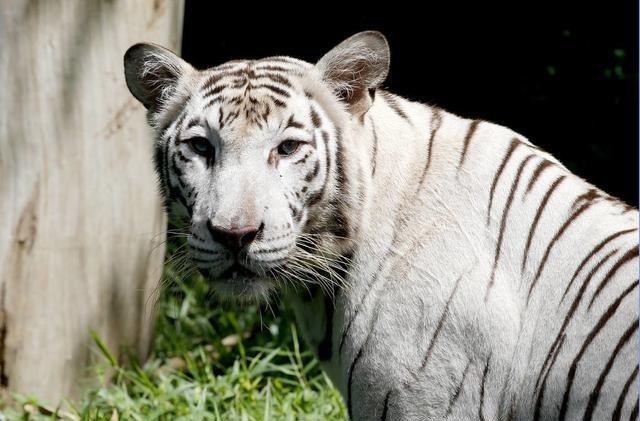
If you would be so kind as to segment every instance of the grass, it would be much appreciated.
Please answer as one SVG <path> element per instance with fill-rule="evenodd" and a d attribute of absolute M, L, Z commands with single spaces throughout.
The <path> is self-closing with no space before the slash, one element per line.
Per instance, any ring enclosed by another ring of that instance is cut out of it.
<path fill-rule="evenodd" d="M 13 396 L 17 405 L 5 406 L 0 420 L 30 420 L 53 419 L 96 420 L 345 420 L 346 414 L 340 395 L 320 368 L 317 361 L 301 342 L 290 314 L 279 304 L 271 311 L 254 305 L 232 310 L 213 301 L 207 284 L 198 275 L 182 280 L 168 265 L 164 270 L 168 286 L 164 289 L 158 307 L 153 353 L 144 364 L 120 362 L 98 337 L 94 338 L 103 362 L 94 367 L 94 374 L 102 381 L 109 372 L 112 376 L 111 383 L 88 392 L 83 400 L 64 412 L 47 409 L 33 397 Z"/>

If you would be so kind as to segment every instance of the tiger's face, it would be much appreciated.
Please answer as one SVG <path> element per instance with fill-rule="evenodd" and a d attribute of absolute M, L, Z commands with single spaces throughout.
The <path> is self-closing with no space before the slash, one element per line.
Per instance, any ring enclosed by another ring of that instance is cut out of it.
<path fill-rule="evenodd" d="M 198 74 L 189 99 L 160 146 L 166 146 L 168 198 L 179 206 L 190 222 L 189 249 L 191 259 L 202 274 L 212 281 L 216 289 L 224 295 L 253 297 L 267 294 L 274 285 L 278 273 L 294 255 L 313 207 L 321 202 L 329 174 L 328 163 L 332 138 L 337 130 L 320 105 L 307 96 L 296 77 L 285 78 L 280 69 L 295 71 L 303 66 L 274 61 L 237 63 Z"/>
<path fill-rule="evenodd" d="M 329 243 L 335 245 L 350 236 L 349 201 L 345 198 L 344 184 L 347 177 L 344 140 L 341 136 L 355 116 L 343 101 L 356 91 L 349 85 L 349 94 L 343 95 L 323 79 L 321 68 L 285 56 L 253 61 L 234 61 L 203 71 L 197 71 L 168 51 L 148 44 L 137 44 L 125 54 L 125 71 L 130 90 L 149 110 L 148 117 L 157 134 L 155 161 L 168 209 L 183 220 L 189 231 L 187 242 L 191 261 L 221 296 L 243 300 L 266 298 L 280 282 L 298 279 L 312 272 L 308 265 L 318 261 L 313 252 Z M 352 102 L 362 108 L 363 97 Z"/>

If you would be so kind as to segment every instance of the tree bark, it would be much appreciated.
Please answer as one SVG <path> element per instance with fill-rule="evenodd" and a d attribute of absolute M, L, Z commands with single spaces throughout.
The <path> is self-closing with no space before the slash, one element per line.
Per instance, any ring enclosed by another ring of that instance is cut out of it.
<path fill-rule="evenodd" d="M 134 42 L 152 41 L 177 51 L 181 38 L 183 2 L 170 0 L 129 1 L 3 0 L 0 10 L 0 385 L 15 392 L 28 393 L 54 405 L 64 397 L 77 397 L 92 376 L 87 367 L 98 360 L 90 334 L 93 329 L 113 351 L 128 350 L 144 358 L 149 348 L 155 293 L 161 273 L 164 254 L 165 221 L 152 168 L 152 137 L 144 117 L 144 110 L 126 89 L 123 72 L 123 54 Z"/>

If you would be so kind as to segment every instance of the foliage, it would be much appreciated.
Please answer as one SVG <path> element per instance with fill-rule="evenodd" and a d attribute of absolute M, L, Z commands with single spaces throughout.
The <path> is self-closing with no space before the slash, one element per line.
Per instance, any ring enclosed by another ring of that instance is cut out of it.
<path fill-rule="evenodd" d="M 65 411 L 56 411 L 39 404 L 36 398 L 17 396 L 19 410 L 6 408 L 0 419 L 52 419 L 97 420 L 305 420 L 337 420 L 346 418 L 341 398 L 310 352 L 304 349 L 290 315 L 280 303 L 273 309 L 252 305 L 233 311 L 212 300 L 208 286 L 200 276 L 194 276 L 185 280 L 177 276 L 171 264 L 165 270 L 167 282 L 158 305 L 158 315 L 153 355 L 143 366 L 134 361 L 128 363 L 120 362 L 96 335 L 94 339 L 104 362 L 94 368 L 101 381 L 112 375 L 112 382 L 90 391 L 79 405 Z"/>

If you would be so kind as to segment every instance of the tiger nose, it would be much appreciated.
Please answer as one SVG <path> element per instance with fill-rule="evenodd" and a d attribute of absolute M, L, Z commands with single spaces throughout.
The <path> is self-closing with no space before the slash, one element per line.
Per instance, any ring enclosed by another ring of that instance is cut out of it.
<path fill-rule="evenodd" d="M 237 253 L 253 241 L 262 228 L 262 225 L 258 227 L 254 226 L 246 226 L 241 228 L 233 227 L 228 228 L 220 226 L 214 226 L 211 222 L 207 222 L 207 226 L 213 240 L 227 247 L 232 252 Z"/>

